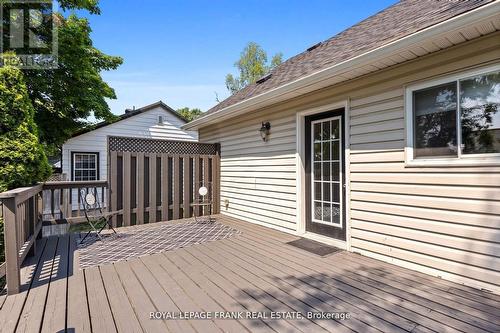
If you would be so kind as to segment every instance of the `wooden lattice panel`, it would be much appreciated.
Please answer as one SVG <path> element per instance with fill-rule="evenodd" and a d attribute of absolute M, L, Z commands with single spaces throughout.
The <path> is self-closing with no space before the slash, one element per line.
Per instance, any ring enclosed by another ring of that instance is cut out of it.
<path fill-rule="evenodd" d="M 141 138 L 119 137 L 109 137 L 108 143 L 109 151 L 124 152 L 138 152 L 145 153 L 168 154 L 207 155 L 216 155 L 218 150 L 218 144 L 210 144 L 194 142 L 151 139 Z"/>

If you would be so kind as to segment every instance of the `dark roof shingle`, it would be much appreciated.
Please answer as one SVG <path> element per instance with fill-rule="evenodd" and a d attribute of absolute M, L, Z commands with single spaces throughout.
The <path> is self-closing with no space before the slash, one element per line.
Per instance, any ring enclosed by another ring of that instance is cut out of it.
<path fill-rule="evenodd" d="M 444 21 L 493 1 L 489 0 L 403 0 L 362 21 L 325 41 L 310 51 L 306 51 L 290 58 L 272 70 L 270 78 L 261 83 L 255 83 L 248 86 L 235 93 L 206 112 L 205 116 L 242 101 L 305 76 L 355 57 L 426 28 Z"/>

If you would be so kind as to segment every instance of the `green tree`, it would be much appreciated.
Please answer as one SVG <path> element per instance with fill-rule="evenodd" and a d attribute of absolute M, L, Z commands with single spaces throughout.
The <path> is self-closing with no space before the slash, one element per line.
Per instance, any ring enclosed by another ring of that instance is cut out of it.
<path fill-rule="evenodd" d="M 5 66 L 0 69 L 0 192 L 17 187 L 29 185 L 44 180 L 50 175 L 51 169 L 43 148 L 38 139 L 36 126 L 34 120 L 34 112 L 21 71 L 15 67 Z"/>
<path fill-rule="evenodd" d="M 116 69 L 122 62 L 121 58 L 104 54 L 93 46 L 90 36 L 91 30 L 88 20 L 72 14 L 65 18 L 60 14 L 54 14 L 58 22 L 58 38 L 59 45 L 58 68 L 45 70 L 24 70 L 29 95 L 35 109 L 35 120 L 38 126 L 40 140 L 49 148 L 59 147 L 76 131 L 87 125 L 86 119 L 92 115 L 99 120 L 112 121 L 116 119 L 109 109 L 106 99 L 116 99 L 115 91 L 103 80 L 100 74 L 103 71 Z"/>
<path fill-rule="evenodd" d="M 59 4 L 62 9 L 65 10 L 77 9 L 90 11 L 89 12 L 92 14 L 101 14 L 100 9 L 98 5 L 99 1 L 100 0 L 58 0 Z"/>
<path fill-rule="evenodd" d="M 190 109 L 189 107 L 185 107 L 183 108 L 177 109 L 176 112 L 182 117 L 189 121 L 191 121 L 195 119 L 203 113 L 200 109 L 196 108 L 194 108 Z"/>
<path fill-rule="evenodd" d="M 116 118 L 110 111 L 105 99 L 112 99 L 116 98 L 114 90 L 102 80 L 100 72 L 115 69 L 123 62 L 121 58 L 107 55 L 95 48 L 90 37 L 91 29 L 87 19 L 76 16 L 74 12 L 87 11 L 92 14 L 100 14 L 99 0 L 59 0 L 59 6 L 64 13 L 52 13 L 52 19 L 58 31 L 58 69 L 51 69 L 23 70 L 24 76 L 32 104 L 35 109 L 35 120 L 38 126 L 40 140 L 49 151 L 53 152 L 76 131 L 88 125 L 87 118 L 92 115 L 98 120 L 114 121 Z M 47 25 L 41 29 L 48 29 Z"/>
<path fill-rule="evenodd" d="M 238 61 L 234 64 L 239 73 L 239 77 L 235 77 L 231 74 L 226 74 L 226 86 L 232 95 L 233 94 L 246 86 L 255 82 L 264 75 L 282 62 L 282 53 L 278 53 L 273 56 L 269 64 L 267 54 L 256 42 L 250 42 L 243 50 Z"/>

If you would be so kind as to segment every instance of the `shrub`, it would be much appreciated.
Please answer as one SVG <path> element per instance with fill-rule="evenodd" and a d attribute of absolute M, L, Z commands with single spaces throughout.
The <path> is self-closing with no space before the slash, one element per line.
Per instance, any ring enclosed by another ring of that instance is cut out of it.
<path fill-rule="evenodd" d="M 46 179 L 50 175 L 51 169 L 43 148 L 38 139 L 37 130 L 34 120 L 34 110 L 29 99 L 21 71 L 13 67 L 5 66 L 0 69 L 0 192 L 20 186 L 27 186 Z"/>
<path fill-rule="evenodd" d="M 43 180 L 47 179 L 51 172 L 51 168 L 49 164 L 43 148 L 38 139 L 37 128 L 34 121 L 34 110 L 29 98 L 24 80 L 20 70 L 13 67 L 6 66 L 0 68 L 0 192 L 21 186 L 27 186 Z M 3 222 L 0 217 L 0 263 L 4 263 L 4 245 Z M 0 281 L 0 289 L 3 285 L 5 280 L 3 277 Z"/>

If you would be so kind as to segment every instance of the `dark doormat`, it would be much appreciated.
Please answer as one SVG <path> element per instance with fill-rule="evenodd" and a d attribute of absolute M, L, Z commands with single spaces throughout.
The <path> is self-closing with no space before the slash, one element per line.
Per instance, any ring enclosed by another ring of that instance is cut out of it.
<path fill-rule="evenodd" d="M 337 252 L 342 251 L 342 249 L 324 244 L 316 241 L 305 238 L 299 238 L 299 239 L 292 241 L 286 243 L 290 245 L 301 249 L 309 252 L 323 257 Z"/>

